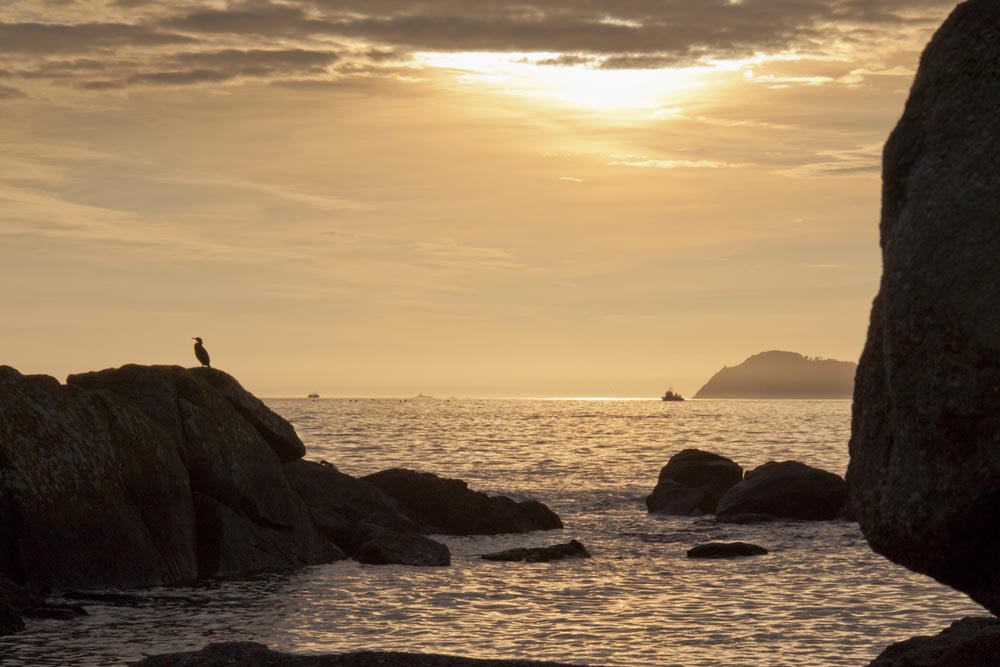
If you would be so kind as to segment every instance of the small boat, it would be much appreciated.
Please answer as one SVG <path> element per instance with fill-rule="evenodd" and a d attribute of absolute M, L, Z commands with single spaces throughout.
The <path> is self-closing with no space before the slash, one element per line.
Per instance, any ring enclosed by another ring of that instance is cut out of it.
<path fill-rule="evenodd" d="M 317 393 L 311 393 L 306 396 L 310 399 L 317 399 L 321 396 Z"/>
<path fill-rule="evenodd" d="M 672 388 L 668 388 L 661 398 L 662 401 L 684 401 L 685 399 L 680 394 L 673 391 Z"/>

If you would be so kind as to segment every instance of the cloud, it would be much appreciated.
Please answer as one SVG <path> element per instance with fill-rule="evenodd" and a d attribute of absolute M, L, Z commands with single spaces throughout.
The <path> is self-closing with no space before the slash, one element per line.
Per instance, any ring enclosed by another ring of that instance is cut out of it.
<path fill-rule="evenodd" d="M 882 143 L 856 147 L 852 149 L 820 151 L 816 154 L 818 160 L 795 167 L 784 172 L 789 175 L 808 178 L 815 177 L 863 175 L 876 175 L 881 172 L 882 164 Z"/>
<path fill-rule="evenodd" d="M 25 93 L 15 88 L 1 84 L 0 85 L 0 101 L 1 101 L 26 97 Z"/>
<path fill-rule="evenodd" d="M 173 33 L 163 32 L 153 28 L 121 23 L 86 23 L 73 25 L 38 23 L 0 23 L 0 53 L 19 53 L 40 55 L 95 52 L 127 46 L 144 47 L 191 43 L 196 42 L 195 38 Z"/>
<path fill-rule="evenodd" d="M 629 155 L 627 158 L 609 163 L 613 165 L 637 168 L 672 169 L 726 169 L 747 167 L 752 165 L 741 163 L 736 163 L 708 160 L 666 160 L 637 158 Z"/>

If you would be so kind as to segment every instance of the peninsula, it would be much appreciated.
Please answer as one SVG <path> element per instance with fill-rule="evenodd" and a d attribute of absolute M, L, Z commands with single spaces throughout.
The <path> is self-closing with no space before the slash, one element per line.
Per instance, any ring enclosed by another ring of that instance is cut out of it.
<path fill-rule="evenodd" d="M 725 367 L 719 371 L 695 394 L 694 398 L 811 399 L 851 398 L 857 364 L 853 362 L 807 357 L 794 352 L 773 350 L 753 355 L 735 367 Z"/>

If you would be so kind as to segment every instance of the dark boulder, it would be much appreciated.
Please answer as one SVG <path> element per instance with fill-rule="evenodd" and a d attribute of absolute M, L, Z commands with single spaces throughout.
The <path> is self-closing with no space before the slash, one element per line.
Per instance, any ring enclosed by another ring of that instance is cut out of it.
<path fill-rule="evenodd" d="M 695 546 L 686 552 L 687 558 L 715 559 L 745 557 L 769 554 L 768 550 L 757 545 L 741 542 L 723 543 L 714 542 Z"/>
<path fill-rule="evenodd" d="M 377 565 L 446 566 L 450 565 L 450 551 L 447 546 L 418 533 L 408 532 L 401 532 L 372 523 L 362 522 L 355 533 L 353 543 L 348 547 L 353 559 L 361 563 Z"/>
<path fill-rule="evenodd" d="M 497 660 L 468 658 L 416 653 L 386 652 L 358 652 L 313 656 L 286 654 L 272 651 L 262 644 L 247 642 L 211 643 L 200 651 L 151 656 L 135 664 L 135 667 L 228 667 L 243 666 L 264 667 L 582 667 L 562 663 L 540 662 L 521 660 Z"/>
<path fill-rule="evenodd" d="M 319 535 L 308 509 L 286 479 L 281 463 L 299 456 L 306 450 L 290 425 L 243 389 L 233 377 L 212 368 L 185 369 L 177 366 L 129 366 L 70 376 L 67 383 L 98 395 L 110 394 L 140 411 L 171 438 L 189 477 L 197 526 L 197 573 L 199 577 L 239 575 L 256 571 L 279 570 L 336 559 L 344 556 Z"/>
<path fill-rule="evenodd" d="M 743 479 L 743 468 L 730 459 L 716 454 L 695 449 L 685 449 L 673 455 L 659 473 L 658 483 L 651 494 L 646 498 L 646 504 L 649 512 L 673 515 L 694 516 L 715 513 L 719 500 L 727 490 Z"/>
<path fill-rule="evenodd" d="M 25 628 L 21 615 L 11 606 L 5 601 L 0 598 L 0 636 L 12 634 Z"/>
<path fill-rule="evenodd" d="M 0 570 L 17 582 L 54 587 L 83 587 L 95 585 L 129 587 L 185 582 L 195 579 L 195 518 L 188 475 L 173 441 L 134 408 L 111 395 L 60 384 L 48 376 L 24 376 L 10 367 L 0 367 Z"/>
<path fill-rule="evenodd" d="M 1000 98 L 1000 38 L 1000 4 L 994 0 L 972 0 L 959 4 L 925 50 L 906 107 L 884 150 L 881 232 L 883 274 L 855 384 L 848 478 L 854 513 L 872 549 L 893 561 L 963 591 L 995 614 L 1000 613 L 1000 438 L 1000 228 L 996 212 L 1000 194 L 1000 125 L 995 121 Z"/>
<path fill-rule="evenodd" d="M 717 514 L 721 520 L 733 515 L 748 514 L 767 514 L 777 517 L 806 520 L 834 520 L 842 513 L 847 495 L 845 481 L 837 475 L 794 461 L 768 462 L 747 473 L 744 480 L 730 489 L 719 502 Z"/>
<path fill-rule="evenodd" d="M 456 479 L 442 478 L 430 473 L 423 473 L 397 468 L 362 477 L 362 481 L 372 484 L 399 502 L 408 515 L 427 525 L 432 533 L 454 535 L 487 535 L 509 533 L 523 533 L 539 530 L 559 529 L 563 527 L 560 518 L 540 502 L 530 500 L 518 502 L 504 496 L 494 497 L 468 489 L 466 482 Z"/>
<path fill-rule="evenodd" d="M 932 637 L 926 636 L 916 637 L 889 646 L 876 659 L 869 663 L 869 667 L 995 667 L 1000 661 L 1000 622 L 995 618 L 973 618 L 969 617 L 955 622 L 947 629 Z"/>
<path fill-rule="evenodd" d="M 284 472 L 293 489 L 302 497 L 311 514 L 313 520 L 325 537 L 343 549 L 348 549 L 361 522 L 366 521 L 401 532 L 430 532 L 429 528 L 407 516 L 399 503 L 371 484 L 341 472 L 331 465 L 307 460 L 296 460 L 284 464 Z"/>
<path fill-rule="evenodd" d="M 524 548 L 517 548 L 489 554 L 482 555 L 480 559 L 494 561 L 521 562 L 535 563 L 546 562 L 571 558 L 589 558 L 590 554 L 584 545 L 575 539 L 569 542 L 546 547 Z"/>

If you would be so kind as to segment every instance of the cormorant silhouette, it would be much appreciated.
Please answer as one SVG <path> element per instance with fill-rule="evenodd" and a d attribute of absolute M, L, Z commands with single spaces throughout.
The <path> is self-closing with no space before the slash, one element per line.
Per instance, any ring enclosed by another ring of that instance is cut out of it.
<path fill-rule="evenodd" d="M 194 337 L 193 340 L 195 340 L 194 351 L 196 357 L 202 365 L 210 368 L 210 357 L 207 351 L 203 345 L 202 339 L 199 337 Z"/>

